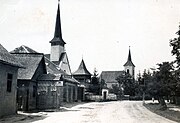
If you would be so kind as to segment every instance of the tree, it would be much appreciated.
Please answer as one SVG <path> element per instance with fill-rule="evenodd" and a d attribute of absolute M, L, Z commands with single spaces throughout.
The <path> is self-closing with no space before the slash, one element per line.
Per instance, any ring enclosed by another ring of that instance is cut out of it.
<path fill-rule="evenodd" d="M 179 26 L 179 30 L 175 33 L 178 35 L 177 38 L 171 39 L 170 41 L 170 45 L 172 48 L 172 52 L 171 50 L 172 56 L 173 54 L 176 58 L 177 59 L 173 62 L 177 63 L 177 67 L 176 68 L 174 72 L 173 70 L 174 82 L 175 84 L 176 82 L 176 89 L 174 91 L 174 96 L 180 96 L 180 75 L 179 77 L 180 73 L 180 24 Z"/>
<path fill-rule="evenodd" d="M 166 109 L 167 107 L 167 105 L 166 105 L 164 97 L 166 96 L 167 97 L 170 95 L 174 88 L 174 83 L 173 85 L 174 80 L 173 73 L 172 75 L 173 67 L 172 63 L 166 62 L 162 62 L 164 63 L 158 64 L 159 68 L 158 66 L 158 71 L 155 73 L 154 78 L 155 85 L 157 93 L 156 91 L 156 93 L 158 97 L 158 100 L 162 107 L 162 109 Z"/>
<path fill-rule="evenodd" d="M 179 36 L 178 37 L 170 40 L 170 46 L 173 48 L 171 52 L 172 54 L 172 55 L 176 56 L 176 58 L 175 62 L 176 62 L 178 66 L 176 67 L 180 68 L 180 24 L 179 26 L 179 30 L 175 33 Z"/>
<path fill-rule="evenodd" d="M 94 84 L 98 84 L 99 82 L 98 73 L 96 69 L 94 69 L 93 77 L 92 78 L 91 83 Z"/>
<path fill-rule="evenodd" d="M 98 73 L 96 69 L 94 69 L 94 71 L 93 75 L 91 79 L 91 83 L 89 87 L 90 92 L 91 92 L 95 94 L 99 94 L 100 92 L 100 85 L 99 80 Z"/>
<path fill-rule="evenodd" d="M 124 74 L 117 77 L 116 80 L 117 80 L 119 84 L 119 88 L 123 88 L 123 94 L 126 95 L 134 96 L 135 94 L 135 83 L 133 77 L 128 73 L 124 73 Z"/>

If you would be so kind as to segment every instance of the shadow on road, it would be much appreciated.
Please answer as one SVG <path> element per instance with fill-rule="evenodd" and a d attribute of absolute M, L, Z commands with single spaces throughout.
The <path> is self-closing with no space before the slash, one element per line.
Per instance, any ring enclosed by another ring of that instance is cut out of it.
<path fill-rule="evenodd" d="M 31 122 L 45 119 L 47 117 L 46 114 L 17 114 L 15 115 L 7 116 L 0 119 L 0 123 L 16 123 L 14 122 L 21 123 L 27 123 Z"/>
<path fill-rule="evenodd" d="M 85 103 L 83 102 L 76 102 L 74 103 L 63 103 L 62 106 L 61 105 L 59 109 L 48 109 L 40 110 L 24 111 L 17 111 L 19 112 L 15 115 L 14 115 L 7 116 L 0 118 L 0 123 L 28 123 L 40 120 L 42 120 L 48 117 L 48 113 L 59 112 L 75 111 L 79 111 L 81 110 L 74 109 L 72 108 L 78 105 L 81 105 Z M 88 107 L 81 107 L 78 109 L 85 108 L 90 108 Z"/>

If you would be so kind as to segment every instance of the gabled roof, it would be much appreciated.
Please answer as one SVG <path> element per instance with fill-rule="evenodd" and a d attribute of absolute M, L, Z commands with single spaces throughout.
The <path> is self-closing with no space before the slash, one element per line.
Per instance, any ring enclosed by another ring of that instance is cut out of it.
<path fill-rule="evenodd" d="M 20 67 L 25 67 L 12 55 L 0 44 L 0 62 L 6 64 L 13 66 Z"/>
<path fill-rule="evenodd" d="M 9 53 L 38 53 L 38 52 L 24 45 L 21 46 L 16 48 L 12 51 Z"/>
<path fill-rule="evenodd" d="M 61 24 L 60 15 L 60 6 L 58 2 L 58 7 L 57 11 L 56 22 L 55 28 L 54 37 L 50 42 L 51 43 L 57 43 L 64 46 L 64 44 L 66 44 L 62 38 Z"/>
<path fill-rule="evenodd" d="M 102 71 L 101 76 L 100 74 L 100 78 L 104 80 L 106 82 L 110 83 L 117 82 L 116 78 L 123 75 L 125 72 L 123 71 Z"/>
<path fill-rule="evenodd" d="M 77 71 L 74 72 L 73 75 L 91 75 L 91 74 L 87 69 L 83 59 L 82 60 Z"/>
<path fill-rule="evenodd" d="M 123 65 L 126 66 L 131 66 L 135 67 L 135 66 L 132 61 L 131 57 L 131 53 L 129 48 L 129 52 L 127 62 Z"/>
<path fill-rule="evenodd" d="M 22 65 L 26 67 L 26 69 L 19 69 L 18 74 L 18 79 L 28 80 L 32 79 L 40 63 L 43 58 L 43 54 L 35 53 L 13 53 L 13 55 L 17 58 L 19 62 L 21 62 Z"/>

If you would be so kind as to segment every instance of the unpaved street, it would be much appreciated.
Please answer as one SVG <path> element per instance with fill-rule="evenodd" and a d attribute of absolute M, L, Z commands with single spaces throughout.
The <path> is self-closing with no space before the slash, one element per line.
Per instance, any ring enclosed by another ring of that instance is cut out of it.
<path fill-rule="evenodd" d="M 71 108 L 66 108 L 71 106 L 61 107 L 61 109 L 56 112 L 51 112 L 54 110 L 45 111 L 47 112 L 27 113 L 21 113 L 17 115 L 3 119 L 0 119 L 0 123 L 176 123 L 153 113 L 147 109 L 142 105 L 142 101 L 116 101 L 112 102 L 94 102 L 90 103 L 80 104 Z"/>
<path fill-rule="evenodd" d="M 76 106 L 72 108 L 66 109 L 66 111 L 60 112 L 58 112 L 48 113 L 46 118 L 42 120 L 35 121 L 32 123 L 60 123 L 58 122 L 65 123 L 176 123 L 153 113 L 148 110 L 144 107 L 142 106 L 142 102 L 130 101 L 118 101 L 116 102 L 94 102 Z"/>

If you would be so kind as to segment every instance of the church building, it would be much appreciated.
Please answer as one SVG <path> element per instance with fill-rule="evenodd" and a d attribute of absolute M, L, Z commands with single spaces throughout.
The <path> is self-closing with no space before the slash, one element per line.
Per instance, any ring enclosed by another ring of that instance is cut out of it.
<path fill-rule="evenodd" d="M 61 70 L 62 70 L 69 75 L 71 75 L 71 71 L 68 59 L 67 54 L 65 51 L 65 44 L 66 44 L 62 37 L 61 25 L 60 14 L 60 5 L 58 4 L 57 14 L 56 19 L 55 30 L 53 39 L 50 41 L 51 45 L 51 54 L 47 54 L 46 57 L 52 62 L 57 65 L 57 67 Z"/>
<path fill-rule="evenodd" d="M 130 74 L 132 78 L 133 79 L 134 79 L 135 73 L 135 66 L 132 61 L 131 56 L 131 52 L 129 47 L 129 52 L 127 61 L 124 65 L 124 70 L 120 71 L 102 71 L 101 75 L 100 76 L 100 81 L 101 81 L 105 82 L 108 88 L 111 89 L 112 89 L 112 86 L 118 86 L 119 88 L 119 85 L 116 79 L 118 78 L 116 77 L 122 76 L 126 74 Z"/>

